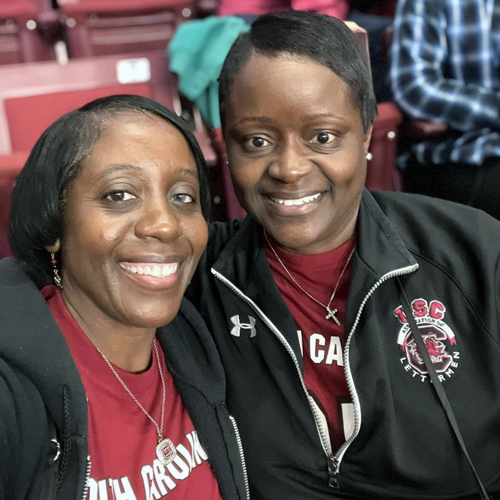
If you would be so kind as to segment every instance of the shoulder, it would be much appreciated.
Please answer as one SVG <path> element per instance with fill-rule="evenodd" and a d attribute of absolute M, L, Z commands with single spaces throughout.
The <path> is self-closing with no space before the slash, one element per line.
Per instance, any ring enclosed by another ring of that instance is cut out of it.
<path fill-rule="evenodd" d="M 372 192 L 373 197 L 382 211 L 396 230 L 412 253 L 417 254 L 431 261 L 441 262 L 449 267 L 460 262 L 470 267 L 475 266 L 492 271 L 498 269 L 500 261 L 500 222 L 482 211 L 459 204 L 429 197 L 404 193 L 380 192 Z"/>
<path fill-rule="evenodd" d="M 48 421 L 43 399 L 33 382 L 27 376 L 10 365 L 0 356 L 0 498 L 16 498 L 19 493 L 35 482 L 35 476 L 43 459 L 48 439 Z"/>
<path fill-rule="evenodd" d="M 209 238 L 206 252 L 208 259 L 212 261 L 215 260 L 225 246 L 238 231 L 242 226 L 244 222 L 243 220 L 232 220 L 224 222 L 215 222 L 210 224 L 209 229 Z"/>
<path fill-rule="evenodd" d="M 34 267 L 23 261 L 10 257 L 0 260 L 0 283 L 4 285 L 12 286 L 25 284 L 29 284 L 35 288 L 41 288 L 46 285 L 51 283 L 51 277 L 42 269 Z"/>
<path fill-rule="evenodd" d="M 53 321 L 52 316 L 40 291 L 39 286 L 34 280 L 32 274 L 38 272 L 25 263 L 12 258 L 0 260 L 0 351 L 4 356 L 8 354 L 13 356 L 17 353 L 23 354 L 24 345 L 21 341 L 29 343 L 35 340 L 29 331 L 37 332 L 49 322 Z"/>
<path fill-rule="evenodd" d="M 188 298 L 183 298 L 179 311 L 173 323 L 176 328 L 180 328 L 184 330 L 187 330 L 198 335 L 210 337 L 204 321 L 203 320 L 200 314 Z"/>
<path fill-rule="evenodd" d="M 0 272 L 1 284 L 7 286 L 11 286 L 20 284 L 30 281 L 25 271 L 28 267 L 23 262 L 11 257 L 0 260 Z"/>
<path fill-rule="evenodd" d="M 215 222 L 210 224 L 209 229 L 209 237 L 207 247 L 200 260 L 196 272 L 191 281 L 186 293 L 186 296 L 199 308 L 199 300 L 206 280 L 210 273 L 210 270 L 230 241 L 232 245 L 236 234 L 241 233 L 240 229 L 248 225 L 249 218 L 242 220 L 232 220 L 225 222 Z"/>
<path fill-rule="evenodd" d="M 168 346 L 171 352 L 174 353 L 176 358 L 196 358 L 195 352 L 209 351 L 214 348 L 213 339 L 202 317 L 189 298 L 183 297 L 179 310 L 174 319 L 167 325 L 158 330 L 160 340 L 164 346 Z"/>
<path fill-rule="evenodd" d="M 500 222 L 482 211 L 468 206 L 445 200 L 420 195 L 405 193 L 376 191 L 370 193 L 384 212 L 390 219 L 407 227 L 410 223 L 415 225 L 415 229 L 423 225 L 427 230 L 433 225 L 438 231 L 462 232 L 474 235 L 478 233 L 494 233 L 500 231 Z"/>

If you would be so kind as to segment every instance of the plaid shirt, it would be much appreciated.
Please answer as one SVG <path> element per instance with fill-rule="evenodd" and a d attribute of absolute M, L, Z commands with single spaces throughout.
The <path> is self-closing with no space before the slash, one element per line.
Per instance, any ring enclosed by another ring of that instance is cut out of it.
<path fill-rule="evenodd" d="M 411 118 L 448 124 L 450 130 L 447 136 L 426 140 L 413 146 L 411 151 L 420 164 L 464 163 L 481 166 L 487 158 L 500 157 L 500 0 L 400 0 L 394 22 L 394 30 L 391 54 L 391 81 L 395 101 Z M 403 168 L 409 157 L 409 153 L 399 158 L 398 165 Z"/>

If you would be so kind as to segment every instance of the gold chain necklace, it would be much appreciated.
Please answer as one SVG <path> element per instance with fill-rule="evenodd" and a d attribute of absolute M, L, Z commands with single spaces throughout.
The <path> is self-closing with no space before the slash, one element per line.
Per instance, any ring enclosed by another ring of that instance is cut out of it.
<path fill-rule="evenodd" d="M 325 308 L 327 312 L 326 319 L 332 319 L 339 326 L 341 326 L 341 322 L 336 315 L 339 309 L 331 309 L 331 304 L 335 297 L 338 287 L 350 261 L 354 253 L 356 247 L 354 247 L 350 253 L 338 279 L 335 286 L 329 301 L 328 304 L 324 304 L 317 299 L 304 289 L 296 280 L 289 271 L 275 250 L 270 241 L 265 230 L 264 231 L 264 235 L 267 242 L 274 255 L 294 284 L 306 295 L 315 302 Z"/>
<path fill-rule="evenodd" d="M 165 403 L 166 395 L 166 388 L 159 355 L 156 339 L 154 339 L 153 344 L 162 385 L 162 406 L 160 427 L 137 399 L 116 371 L 104 353 L 97 348 L 96 348 L 112 372 L 132 399 L 139 407 L 147 417 L 155 426 L 157 431 L 158 441 L 156 448 L 156 455 L 161 464 L 166 467 L 168 465 L 175 459 L 177 452 L 175 447 L 170 439 L 163 437 L 162 432 L 164 424 Z"/>

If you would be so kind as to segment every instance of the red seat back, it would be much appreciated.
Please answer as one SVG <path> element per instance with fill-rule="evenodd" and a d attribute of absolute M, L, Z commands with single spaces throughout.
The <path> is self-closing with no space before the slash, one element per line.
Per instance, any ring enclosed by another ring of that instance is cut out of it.
<path fill-rule="evenodd" d="M 41 6 L 34 2 L 40 2 L 44 0 L 0 0 L 0 65 L 45 60 L 50 59 L 52 55 L 51 47 L 42 37 L 38 30 L 37 17 Z"/>
<path fill-rule="evenodd" d="M 146 83 L 121 85 L 56 93 L 9 99 L 5 100 L 5 108 L 9 129 L 12 151 L 30 151 L 44 130 L 61 116 L 95 99 L 115 94 L 136 94 L 151 98 L 151 89 Z M 35 123 L 32 122 L 33 110 L 40 116 Z"/>
<path fill-rule="evenodd" d="M 184 20 L 193 17 L 195 6 L 195 0 L 76 0 L 59 0 L 60 9 L 66 17 L 67 37 L 70 55 L 74 57 L 84 57 L 100 55 L 121 54 L 136 51 L 165 50 L 178 24 Z"/>
<path fill-rule="evenodd" d="M 133 54 L 126 57 L 113 56 L 75 60 L 63 65 L 52 62 L 45 62 L 5 66 L 0 66 L 0 152 L 5 154 L 14 151 L 29 150 L 46 127 L 63 114 L 95 98 L 118 93 L 134 93 L 152 98 L 174 110 L 180 110 L 178 94 L 172 83 L 165 52 L 158 52 Z"/>

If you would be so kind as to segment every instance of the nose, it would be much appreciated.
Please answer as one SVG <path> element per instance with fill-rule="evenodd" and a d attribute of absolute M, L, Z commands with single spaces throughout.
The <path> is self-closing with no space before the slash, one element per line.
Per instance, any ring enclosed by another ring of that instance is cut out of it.
<path fill-rule="evenodd" d="M 161 241 L 166 241 L 178 237 L 181 233 L 181 226 L 175 208 L 171 206 L 166 198 L 164 196 L 144 201 L 142 214 L 135 224 L 135 234 L 140 238 L 154 238 Z"/>
<path fill-rule="evenodd" d="M 270 175 L 274 178 L 286 183 L 294 183 L 311 172 L 313 165 L 305 146 L 301 143 L 289 141 L 283 144 L 279 149 L 276 156 L 271 163 L 268 170 Z"/>

